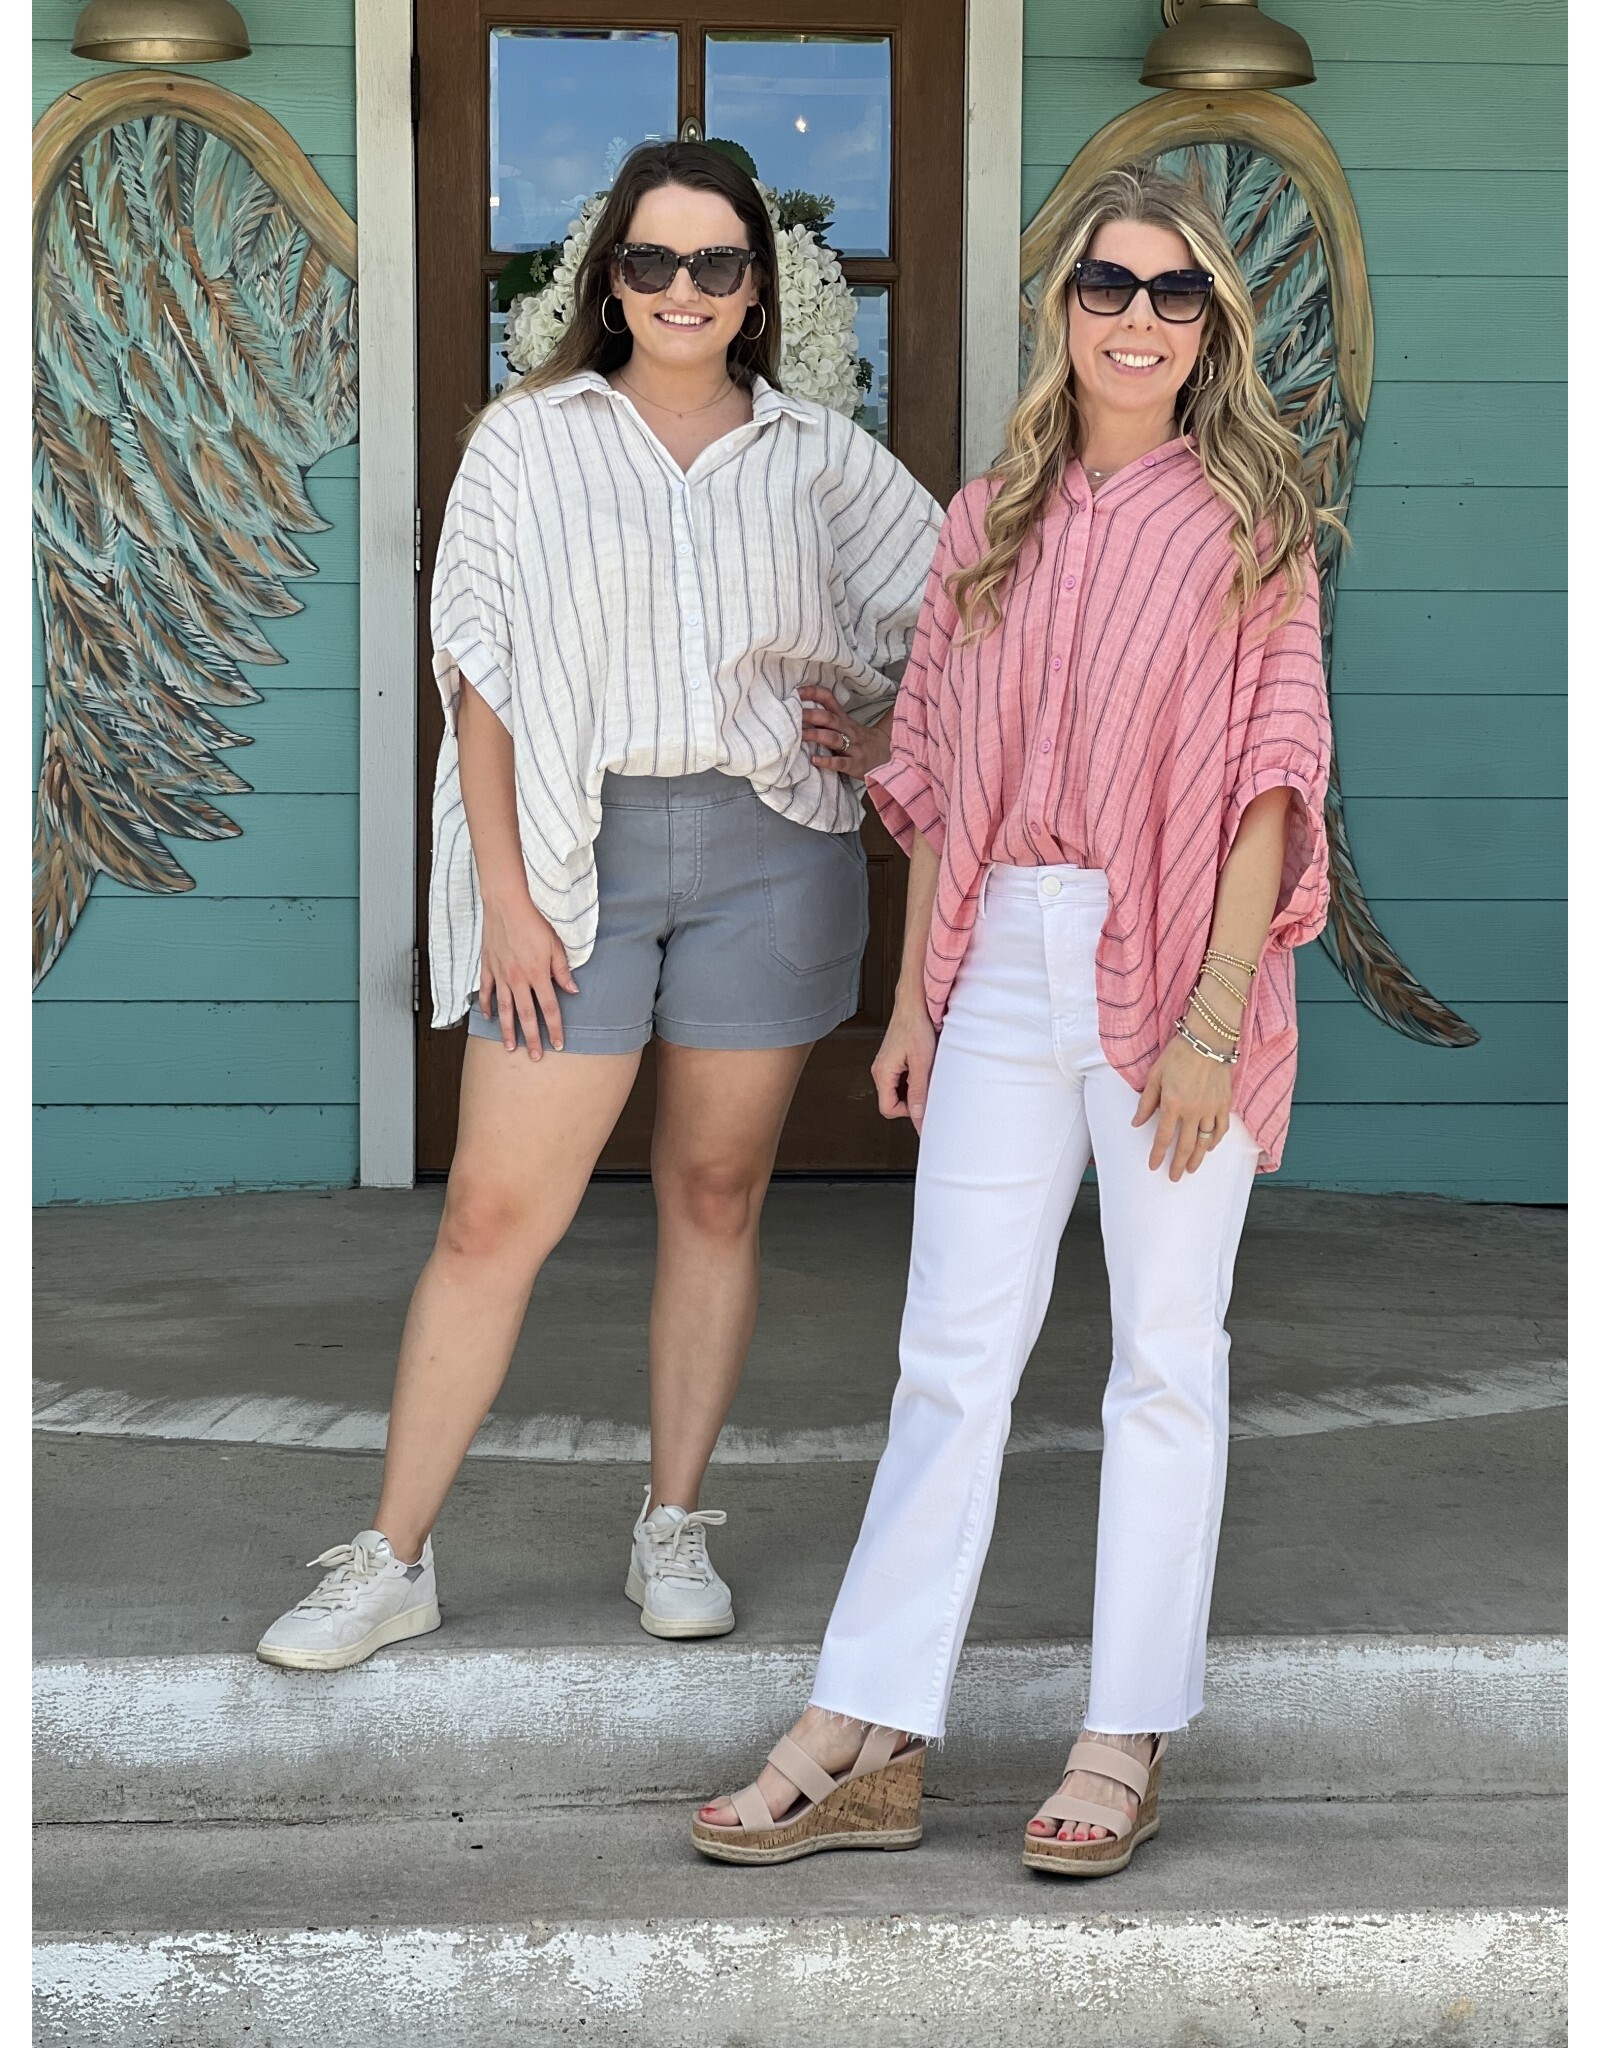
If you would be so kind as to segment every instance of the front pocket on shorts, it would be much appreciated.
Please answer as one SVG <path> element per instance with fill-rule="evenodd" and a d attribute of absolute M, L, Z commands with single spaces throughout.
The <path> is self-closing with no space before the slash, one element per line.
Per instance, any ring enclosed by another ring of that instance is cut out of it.
<path fill-rule="evenodd" d="M 809 974 L 858 962 L 865 946 L 868 922 L 866 860 L 858 832 L 828 833 L 792 822 L 758 803 L 757 833 L 758 863 L 766 904 L 770 945 L 774 960 L 795 974 Z"/>

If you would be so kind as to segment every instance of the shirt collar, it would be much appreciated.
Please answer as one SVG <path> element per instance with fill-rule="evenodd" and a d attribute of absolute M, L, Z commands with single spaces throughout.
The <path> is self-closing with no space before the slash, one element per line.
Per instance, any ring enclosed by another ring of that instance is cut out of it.
<path fill-rule="evenodd" d="M 1080 457 L 1073 455 L 1063 474 L 1063 486 L 1068 496 L 1078 502 L 1087 502 L 1098 496 L 1102 498 L 1125 478 L 1169 464 L 1184 455 L 1198 461 L 1198 452 L 1192 438 L 1186 434 L 1180 434 L 1119 469 L 1102 486 L 1098 495 L 1092 491 Z"/>
<path fill-rule="evenodd" d="M 803 401 L 774 387 L 758 374 L 752 386 L 753 416 L 757 419 L 782 414 L 795 418 L 803 425 L 810 426 L 817 424 L 815 410 Z"/>
<path fill-rule="evenodd" d="M 778 390 L 758 374 L 752 386 L 753 418 L 757 422 L 781 415 L 793 417 L 803 425 L 815 425 L 815 413 L 804 402 Z M 543 388 L 542 396 L 551 404 L 561 404 L 582 392 L 595 392 L 614 399 L 620 396 L 600 372 L 587 369 Z"/>

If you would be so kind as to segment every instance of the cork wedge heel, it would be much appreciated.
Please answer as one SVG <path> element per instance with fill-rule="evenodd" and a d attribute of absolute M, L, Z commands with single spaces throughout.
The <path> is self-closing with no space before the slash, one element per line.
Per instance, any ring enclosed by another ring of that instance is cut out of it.
<path fill-rule="evenodd" d="M 920 1808 L 927 1743 L 918 1736 L 896 1751 L 897 1731 L 876 1725 L 871 1728 L 851 1769 L 834 1777 L 788 1735 L 779 1738 L 767 1760 L 797 1788 L 802 1802 L 777 1821 L 754 1783 L 730 1795 L 739 1824 L 719 1827 L 696 1816 L 691 1827 L 692 1846 L 711 1859 L 746 1865 L 776 1864 L 832 1849 L 910 1849 L 921 1840 Z"/>
<path fill-rule="evenodd" d="M 1062 1781 L 1076 1771 L 1091 1772 L 1127 1786 L 1140 1802 L 1132 1820 L 1121 1810 L 1073 1797 L 1059 1789 L 1039 1810 L 1037 1818 L 1108 1828 L 1110 1835 L 1100 1840 L 1076 1841 L 1024 1833 L 1023 1862 L 1027 1867 L 1063 1877 L 1105 1877 L 1126 1868 L 1137 1848 L 1159 1830 L 1159 1790 L 1168 1736 L 1160 1735 L 1150 1766 L 1106 1745 L 1082 1739 L 1072 1747 Z"/>

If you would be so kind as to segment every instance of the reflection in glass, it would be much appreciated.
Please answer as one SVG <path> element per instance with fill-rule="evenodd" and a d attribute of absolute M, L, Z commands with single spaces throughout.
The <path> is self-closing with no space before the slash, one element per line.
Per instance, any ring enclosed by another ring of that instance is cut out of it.
<path fill-rule="evenodd" d="M 505 336 L 508 314 L 499 310 L 497 303 L 498 280 L 490 280 L 488 288 L 488 358 L 485 400 L 498 396 L 510 379 L 519 374 L 511 368 L 505 357 Z"/>
<path fill-rule="evenodd" d="M 798 189 L 831 197 L 834 224 L 825 238 L 842 255 L 888 255 L 890 176 L 890 44 L 887 38 L 710 34 L 706 41 L 706 133 L 740 143 L 753 157 L 761 180 L 774 190 Z"/>
<path fill-rule="evenodd" d="M 625 154 L 641 141 L 672 138 L 677 131 L 677 36 L 667 31 L 592 31 L 498 28 L 490 31 L 489 247 L 504 251 L 524 250 L 563 240 L 581 201 L 610 182 Z"/>
<path fill-rule="evenodd" d="M 857 423 L 885 445 L 889 446 L 889 287 L 859 284 L 852 289 L 856 304 L 856 335 L 860 356 L 871 368 L 872 376 L 856 415 Z"/>

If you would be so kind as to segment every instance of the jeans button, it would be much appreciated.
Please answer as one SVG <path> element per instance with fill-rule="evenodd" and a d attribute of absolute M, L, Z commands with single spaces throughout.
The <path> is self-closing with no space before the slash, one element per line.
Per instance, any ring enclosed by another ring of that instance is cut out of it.
<path fill-rule="evenodd" d="M 1060 894 L 1062 885 L 1058 877 L 1052 876 L 1047 876 L 1042 879 L 1040 886 L 1041 893 L 1044 897 L 1053 899 Z"/>

